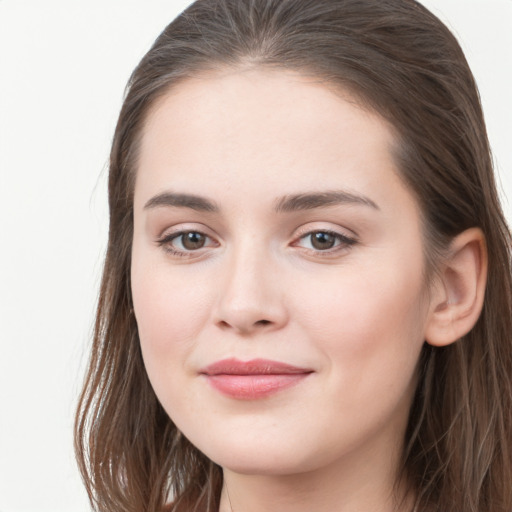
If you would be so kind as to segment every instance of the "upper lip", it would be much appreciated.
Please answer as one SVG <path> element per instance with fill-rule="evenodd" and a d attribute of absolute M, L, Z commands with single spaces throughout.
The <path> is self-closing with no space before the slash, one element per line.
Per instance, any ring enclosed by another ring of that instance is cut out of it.
<path fill-rule="evenodd" d="M 272 375 L 295 374 L 310 373 L 314 370 L 307 368 L 299 367 L 285 363 L 266 359 L 254 359 L 247 361 L 242 361 L 235 358 L 228 358 L 212 363 L 201 370 L 200 373 L 211 376 L 218 375 Z"/>

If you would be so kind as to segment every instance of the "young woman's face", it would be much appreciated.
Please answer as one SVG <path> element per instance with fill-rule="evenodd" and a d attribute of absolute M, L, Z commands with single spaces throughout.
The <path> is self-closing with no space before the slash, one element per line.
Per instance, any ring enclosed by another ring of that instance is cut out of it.
<path fill-rule="evenodd" d="M 144 360 L 151 383 L 165 410 L 187 438 L 216 463 L 237 473 L 284 474 L 316 470 L 337 464 L 353 469 L 356 464 L 367 464 L 369 474 L 399 454 L 415 383 L 416 367 L 430 311 L 425 291 L 423 246 L 418 204 L 399 178 L 392 154 L 394 141 L 390 127 L 381 118 L 361 108 L 350 96 L 336 93 L 312 79 L 285 72 L 255 70 L 224 73 L 190 80 L 172 89 L 153 109 L 144 128 L 135 188 L 132 275 L 133 298 Z"/>

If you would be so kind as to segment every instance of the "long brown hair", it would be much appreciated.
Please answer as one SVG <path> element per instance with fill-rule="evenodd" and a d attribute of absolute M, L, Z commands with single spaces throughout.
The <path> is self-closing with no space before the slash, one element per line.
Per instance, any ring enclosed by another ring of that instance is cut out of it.
<path fill-rule="evenodd" d="M 351 92 L 367 106 L 388 120 L 396 131 L 400 150 L 395 154 L 400 173 L 423 209 L 427 260 L 435 266 L 436 256 L 456 234 L 475 225 L 484 231 L 489 254 L 488 281 L 483 311 L 474 329 L 458 342 L 443 348 L 425 345 L 418 365 L 419 378 L 404 444 L 401 475 L 407 479 L 416 498 L 415 511 L 472 512 L 512 512 L 512 355 L 510 235 L 498 201 L 484 119 L 474 79 L 456 39 L 438 19 L 414 0 L 198 0 L 164 30 L 131 76 L 112 145 L 109 180 L 110 229 L 90 363 L 76 418 L 76 454 L 94 509 L 103 512 L 159 512 L 171 495 L 175 501 L 173 511 L 217 510 L 222 479 L 222 471 L 184 438 L 159 404 L 147 378 L 140 351 L 136 322 L 131 309 L 130 266 L 133 220 L 132 203 L 139 142 L 145 118 L 156 100 L 179 82 L 206 70 L 229 67 L 265 66 L 307 73 Z"/>

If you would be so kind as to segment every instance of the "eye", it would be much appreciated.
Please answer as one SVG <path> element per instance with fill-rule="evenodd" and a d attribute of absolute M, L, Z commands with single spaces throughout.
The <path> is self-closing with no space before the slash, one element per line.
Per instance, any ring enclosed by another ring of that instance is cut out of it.
<path fill-rule="evenodd" d="M 313 248 L 320 250 L 325 250 L 330 249 L 335 246 L 336 242 L 338 241 L 335 235 L 331 233 L 327 232 L 316 232 L 309 235 L 310 242 Z"/>
<path fill-rule="evenodd" d="M 317 231 L 312 231 L 300 237 L 298 241 L 294 245 L 318 252 L 325 252 L 345 248 L 356 243 L 356 240 L 336 232 L 327 230 L 315 230 Z"/>
<path fill-rule="evenodd" d="M 174 255 L 183 256 L 206 247 L 215 246 L 216 244 L 211 238 L 202 232 L 191 230 L 176 232 L 164 236 L 164 237 L 157 241 L 158 245 L 164 247 L 166 251 Z"/>
<path fill-rule="evenodd" d="M 207 239 L 206 235 L 198 232 L 190 231 L 178 235 L 172 240 L 181 247 L 179 249 L 189 250 L 193 251 L 201 248 L 205 246 Z"/>

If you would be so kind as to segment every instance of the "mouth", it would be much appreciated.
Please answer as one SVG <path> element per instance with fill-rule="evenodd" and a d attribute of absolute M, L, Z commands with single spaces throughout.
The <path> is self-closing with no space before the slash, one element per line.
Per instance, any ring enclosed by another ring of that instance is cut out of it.
<path fill-rule="evenodd" d="M 312 369 L 299 367 L 276 361 L 261 359 L 256 359 L 248 361 L 242 361 L 232 358 L 216 362 L 201 370 L 200 374 L 204 376 L 212 387 L 224 395 L 241 400 L 254 400 L 261 399 L 296 385 L 313 373 Z"/>

